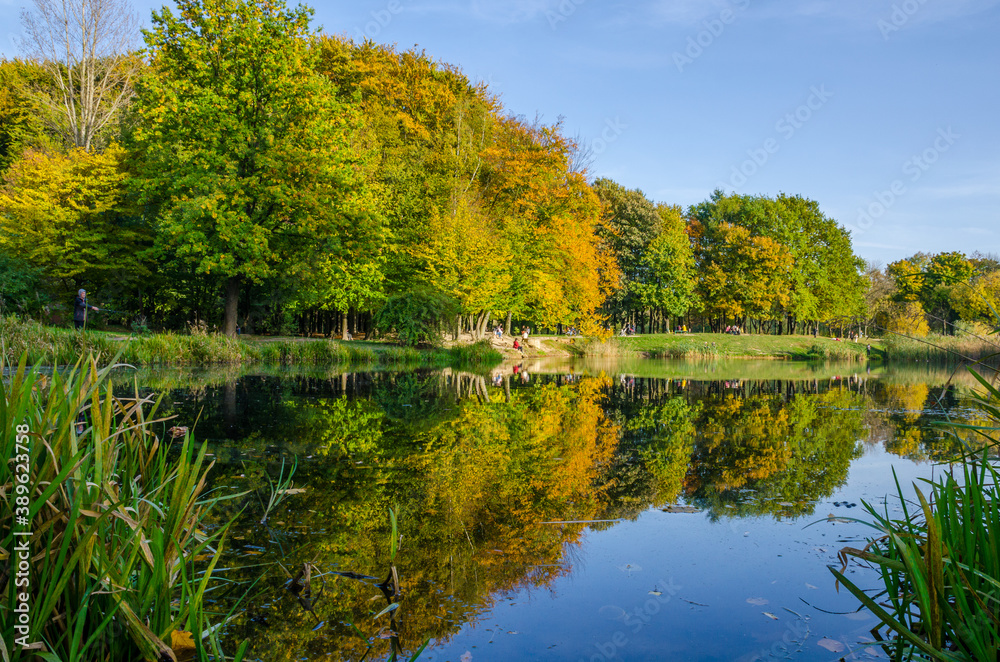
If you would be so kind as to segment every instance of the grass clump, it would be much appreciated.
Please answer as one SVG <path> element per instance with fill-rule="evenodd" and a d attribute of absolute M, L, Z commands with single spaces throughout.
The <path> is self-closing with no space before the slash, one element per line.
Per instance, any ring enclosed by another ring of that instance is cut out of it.
<path fill-rule="evenodd" d="M 220 499 L 205 494 L 206 477 L 212 465 L 205 460 L 206 445 L 199 446 L 187 435 L 171 449 L 154 433 L 156 404 L 148 398 L 115 398 L 107 373 L 91 357 L 70 370 L 54 371 L 50 378 L 26 369 L 24 359 L 3 387 L 0 416 L 4 457 L 12 460 L 0 463 L 0 563 L 12 563 L 30 579 L 30 586 L 18 585 L 14 573 L 0 577 L 0 658 L 7 660 L 46 659 L 67 662 L 106 660 L 224 659 L 205 610 L 205 593 L 216 588 L 214 570 L 228 527 L 211 526 L 209 516 Z M 30 618 L 14 618 L 21 592 L 29 596 Z M 10 553 L 17 544 L 29 546 L 27 557 Z M 16 644 L 19 640 L 34 645 L 28 649 Z"/>
<path fill-rule="evenodd" d="M 982 440 L 983 448 L 968 450 L 941 479 L 923 481 L 922 487 L 915 485 L 917 504 L 911 506 L 897 480 L 897 496 L 903 508 L 903 518 L 895 519 L 866 503 L 871 525 L 881 533 L 863 549 L 846 548 L 841 551 L 844 568 L 830 570 L 893 634 L 887 646 L 894 659 L 983 661 L 1000 659 L 1000 476 L 995 461 L 1000 425 L 1000 391 L 978 374 L 973 373 L 984 390 L 973 401 L 990 422 L 981 426 L 951 425 L 956 429 L 973 430 Z M 881 578 L 882 592 L 871 596 L 842 574 L 850 557 L 861 559 L 873 565 Z"/>
<path fill-rule="evenodd" d="M 503 355 L 493 347 L 487 339 L 468 345 L 455 346 L 448 351 L 450 365 L 459 368 L 476 368 L 498 364 L 503 361 Z"/>

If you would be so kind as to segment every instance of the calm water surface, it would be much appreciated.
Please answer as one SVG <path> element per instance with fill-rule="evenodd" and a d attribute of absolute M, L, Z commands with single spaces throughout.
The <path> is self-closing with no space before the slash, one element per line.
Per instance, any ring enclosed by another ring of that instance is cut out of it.
<path fill-rule="evenodd" d="M 140 373 L 142 386 L 167 394 L 162 408 L 209 443 L 214 458 L 213 489 L 248 493 L 220 512 L 216 523 L 237 517 L 221 563 L 232 590 L 216 594 L 216 604 L 227 610 L 253 585 L 225 630 L 230 641 L 250 640 L 249 660 L 350 660 L 407 659 L 428 641 L 420 660 L 884 660 L 871 632 L 878 622 L 835 586 L 830 570 L 843 546 L 863 547 L 867 528 L 847 518 L 864 517 L 862 500 L 881 505 L 893 487 L 893 471 L 904 485 L 943 470 L 932 461 L 950 455 L 957 442 L 934 424 L 946 415 L 968 421 L 966 381 L 932 369 L 871 371 L 857 365 L 634 361 L 615 364 L 529 364 L 481 375 L 454 372 L 366 373 L 162 371 Z M 261 524 L 272 482 L 297 461 L 293 488 Z M 377 587 L 396 565 L 401 596 Z M 398 550 L 392 563 L 389 509 L 398 513 Z M 854 577 L 865 587 L 876 588 L 872 574 L 853 565 Z"/>

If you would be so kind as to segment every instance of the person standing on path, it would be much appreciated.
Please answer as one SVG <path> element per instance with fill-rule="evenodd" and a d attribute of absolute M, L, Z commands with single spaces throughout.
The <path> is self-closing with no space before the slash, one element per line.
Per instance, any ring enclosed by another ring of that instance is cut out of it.
<path fill-rule="evenodd" d="M 88 308 L 96 312 L 98 308 L 93 306 L 89 306 L 87 302 L 87 295 L 85 290 L 81 288 L 76 296 L 74 304 L 74 325 L 77 330 L 81 330 L 85 329 Z"/>

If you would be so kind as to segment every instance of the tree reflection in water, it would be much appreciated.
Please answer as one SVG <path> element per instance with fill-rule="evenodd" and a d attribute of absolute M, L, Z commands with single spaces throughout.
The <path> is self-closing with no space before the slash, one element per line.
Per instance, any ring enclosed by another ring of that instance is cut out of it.
<path fill-rule="evenodd" d="M 545 586 L 571 569 L 587 524 L 546 524 L 632 518 L 651 507 L 683 503 L 705 510 L 710 518 L 758 516 L 795 517 L 812 515 L 815 504 L 845 482 L 851 462 L 870 444 L 883 443 L 889 451 L 916 457 L 940 456 L 953 443 L 926 425 L 931 405 L 955 406 L 954 391 L 932 394 L 926 384 L 864 379 L 699 381 L 607 376 L 501 374 L 497 377 L 445 372 L 269 375 L 193 374 L 189 383 L 158 384 L 155 374 L 142 378 L 151 389 L 171 388 L 167 406 L 185 426 L 199 420 L 195 436 L 209 441 L 218 462 L 212 474 L 216 489 L 264 490 L 264 472 L 276 476 L 282 458 L 299 457 L 295 494 L 287 496 L 262 527 L 254 495 L 233 503 L 230 515 L 237 517 L 223 563 L 226 578 L 241 588 L 258 579 L 252 597 L 227 626 L 231 640 L 250 639 L 250 657 L 270 660 L 386 658 L 398 643 L 404 659 L 425 641 L 445 639 L 519 588 Z M 387 512 L 398 503 L 400 544 L 397 556 L 399 603 L 390 629 L 376 615 L 387 605 L 377 579 L 391 565 Z M 303 607 L 303 586 L 308 587 L 308 608 Z M 237 588 L 219 606 L 230 605 Z"/>

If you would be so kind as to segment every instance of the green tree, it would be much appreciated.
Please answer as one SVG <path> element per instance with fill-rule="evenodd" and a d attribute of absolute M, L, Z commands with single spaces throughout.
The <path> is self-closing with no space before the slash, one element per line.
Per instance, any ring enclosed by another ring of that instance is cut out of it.
<path fill-rule="evenodd" d="M 199 273 L 225 280 L 225 332 L 235 336 L 239 294 L 244 280 L 258 282 L 313 255 L 321 248 L 348 259 L 347 242 L 327 242 L 371 221 L 360 191 L 364 182 L 361 152 L 350 143 L 356 114 L 336 98 L 334 86 L 313 70 L 313 55 L 309 47 L 311 10 L 268 0 L 180 0 L 178 16 L 166 8 L 153 15 L 151 30 L 144 32 L 152 66 L 138 87 L 138 111 L 141 121 L 135 135 L 137 153 L 143 156 L 137 183 L 145 201 L 156 208 L 159 245 L 181 261 L 191 262 Z"/>
<path fill-rule="evenodd" d="M 620 280 L 611 298 L 606 305 L 610 313 L 617 317 L 621 317 L 642 306 L 642 294 L 649 279 L 650 262 L 643 259 L 651 243 L 661 234 L 663 220 L 652 202 L 638 189 L 630 190 L 607 178 L 599 178 L 591 185 L 604 206 L 598 232 L 617 262 Z M 657 251 L 661 251 L 666 247 L 660 246 Z"/>
<path fill-rule="evenodd" d="M 658 309 L 668 316 L 683 316 L 696 301 L 695 290 L 696 284 L 694 254 L 680 207 L 661 204 L 655 207 L 661 220 L 660 232 L 652 239 L 639 261 L 645 273 L 645 281 L 632 284 L 632 288 L 636 293 L 643 308 Z"/>

